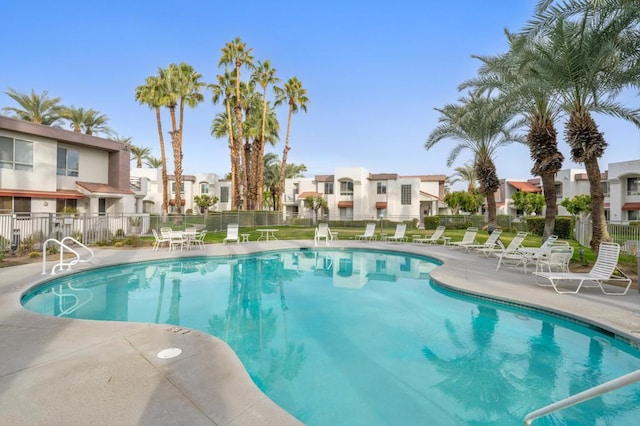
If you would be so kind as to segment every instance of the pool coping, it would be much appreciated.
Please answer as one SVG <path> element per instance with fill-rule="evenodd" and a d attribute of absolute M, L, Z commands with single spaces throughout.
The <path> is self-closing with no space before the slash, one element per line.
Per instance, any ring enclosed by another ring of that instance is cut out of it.
<path fill-rule="evenodd" d="M 265 396 L 253 383 L 232 350 L 222 341 L 199 331 L 159 324 L 117 323 L 47 317 L 27 311 L 20 304 L 20 297 L 25 291 L 51 278 L 41 275 L 42 263 L 0 269 L 0 339 L 3 348 L 0 363 L 0 418 L 4 423 L 55 424 L 156 424 L 179 419 L 179 423 L 194 425 L 295 425 L 300 423 Z M 635 346 L 640 346 L 640 292 L 631 289 L 626 296 L 607 296 L 594 288 L 584 288 L 577 294 L 557 294 L 551 288 L 539 287 L 531 276 L 514 269 L 495 270 L 496 260 L 444 247 L 407 243 L 402 244 L 371 241 L 342 240 L 330 242 L 329 248 L 369 248 L 429 256 L 444 263 L 431 272 L 432 281 L 448 289 L 521 306 L 528 306 L 594 325 Z M 170 252 L 166 250 L 98 248 L 92 264 L 79 266 L 76 270 L 124 263 L 177 257 L 222 256 L 286 249 L 314 248 L 313 240 L 279 240 L 244 244 L 209 244 L 201 251 Z M 157 354 L 160 350 L 175 347 L 182 349 L 182 355 L 172 359 L 158 359 Z"/>

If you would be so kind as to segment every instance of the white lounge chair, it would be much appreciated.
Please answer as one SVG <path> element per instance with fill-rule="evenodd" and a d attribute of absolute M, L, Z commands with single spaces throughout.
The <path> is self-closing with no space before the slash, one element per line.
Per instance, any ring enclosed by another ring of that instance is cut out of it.
<path fill-rule="evenodd" d="M 534 272 L 537 281 L 538 277 L 548 280 L 550 284 L 537 284 L 543 286 L 552 286 L 557 293 L 569 293 L 573 294 L 578 293 L 583 286 L 585 282 L 592 282 L 598 285 L 602 292 L 607 295 L 625 295 L 628 291 L 631 285 L 632 280 L 622 272 L 618 270 L 618 275 L 614 274 L 617 268 L 618 259 L 620 251 L 620 247 L 617 243 L 607 242 L 602 242 L 599 247 L 598 255 L 595 264 L 589 272 L 585 273 L 561 272 Z M 604 286 L 607 282 L 616 283 L 626 283 L 626 287 L 621 291 L 607 291 Z M 561 289 L 558 285 L 566 281 L 570 282 L 575 281 L 579 282 L 575 290 Z"/>
<path fill-rule="evenodd" d="M 475 240 L 478 230 L 476 226 L 467 228 L 462 240 L 455 242 L 450 242 L 449 245 L 454 248 L 477 244 Z"/>
<path fill-rule="evenodd" d="M 360 235 L 356 235 L 355 238 L 357 240 L 375 240 L 376 238 L 375 233 L 376 223 L 367 223 L 364 234 Z"/>
<path fill-rule="evenodd" d="M 528 234 L 527 232 L 521 232 L 523 231 L 517 233 L 510 243 L 505 249 L 501 242 L 498 242 L 502 250 L 496 254 L 498 258 L 498 263 L 496 269 L 497 272 L 501 265 L 510 266 L 517 266 L 522 264 L 526 274 L 526 263 L 529 258 L 529 256 L 519 250 L 521 247 L 522 243 Z"/>
<path fill-rule="evenodd" d="M 225 238 L 223 240 L 223 244 L 226 244 L 227 242 L 234 241 L 239 244 L 239 225 L 237 224 L 228 224 L 227 227 L 227 234 Z"/>
<path fill-rule="evenodd" d="M 314 239 L 314 243 L 317 247 L 319 240 L 324 239 L 327 246 L 330 243 L 328 242 L 334 238 L 331 232 L 327 223 L 319 223 L 315 230 Z"/>
<path fill-rule="evenodd" d="M 430 237 L 414 236 L 412 240 L 413 243 L 432 244 L 437 244 L 438 241 L 442 239 L 444 232 L 446 228 L 445 226 L 438 226 Z"/>
<path fill-rule="evenodd" d="M 475 250 L 480 252 L 488 256 L 487 253 L 491 253 L 498 245 L 498 241 L 501 234 L 503 230 L 495 229 L 489 236 L 487 240 L 483 243 L 479 244 L 471 244 L 463 246 L 469 251 Z"/>
<path fill-rule="evenodd" d="M 384 240 L 390 242 L 406 242 L 407 240 L 406 235 L 405 237 L 406 228 L 407 224 L 398 224 L 397 223 L 395 232 L 393 236 L 386 236 Z"/>
<path fill-rule="evenodd" d="M 536 272 L 569 272 L 569 264 L 573 255 L 574 249 L 568 243 L 564 242 L 550 246 L 549 250 L 535 257 Z"/>

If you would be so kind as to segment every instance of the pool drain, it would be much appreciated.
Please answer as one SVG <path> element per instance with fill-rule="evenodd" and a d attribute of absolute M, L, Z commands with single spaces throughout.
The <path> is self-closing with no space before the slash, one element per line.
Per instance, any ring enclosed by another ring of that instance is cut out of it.
<path fill-rule="evenodd" d="M 179 348 L 167 348 L 158 352 L 157 357 L 161 359 L 168 359 L 173 358 L 179 356 L 182 352 L 183 351 Z"/>

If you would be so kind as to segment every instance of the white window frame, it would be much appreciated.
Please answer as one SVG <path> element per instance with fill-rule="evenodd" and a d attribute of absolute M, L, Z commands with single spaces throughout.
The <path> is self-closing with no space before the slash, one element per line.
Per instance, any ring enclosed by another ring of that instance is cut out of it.
<path fill-rule="evenodd" d="M 33 142 L 26 140 L 13 138 L 4 136 L 0 136 L 0 168 L 10 169 L 24 171 L 33 171 Z M 19 148 L 27 148 L 27 155 L 23 155 Z M 7 156 L 3 160 L 2 152 L 2 148 L 5 148 Z"/>

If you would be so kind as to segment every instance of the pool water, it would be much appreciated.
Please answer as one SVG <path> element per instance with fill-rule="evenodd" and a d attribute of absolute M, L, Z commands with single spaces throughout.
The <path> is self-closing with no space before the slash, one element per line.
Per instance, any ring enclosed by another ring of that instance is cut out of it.
<path fill-rule="evenodd" d="M 449 292 L 430 282 L 429 273 L 438 263 L 428 258 L 384 251 L 323 249 L 269 252 L 250 256 L 177 259 L 132 264 L 93 270 L 56 279 L 26 294 L 22 301 L 26 308 L 44 314 L 75 318 L 172 324 L 202 330 L 226 341 L 236 352 L 257 386 L 279 405 L 308 425 L 519 425 L 528 412 L 640 368 L 640 350 L 589 327 L 537 312 Z M 640 385 L 632 385 L 536 421 L 537 425 L 633 425 L 640 414 Z"/>

